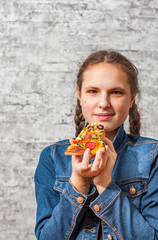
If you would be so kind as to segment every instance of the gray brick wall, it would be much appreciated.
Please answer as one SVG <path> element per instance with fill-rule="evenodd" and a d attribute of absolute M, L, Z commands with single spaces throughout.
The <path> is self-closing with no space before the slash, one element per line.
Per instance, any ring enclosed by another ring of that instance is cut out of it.
<path fill-rule="evenodd" d="M 35 215 L 36 206 L 35 202 L 33 176 L 38 160 L 39 154 L 44 147 L 55 141 L 63 138 L 72 137 L 74 131 L 73 116 L 75 100 L 75 77 L 78 68 L 77 64 L 93 51 L 103 49 L 116 49 L 132 60 L 139 69 L 139 77 L 142 94 L 139 106 L 142 117 L 143 130 L 141 135 L 158 138 L 158 102 L 158 70 L 157 66 L 158 54 L 158 9 L 157 0 L 90 0 L 86 1 L 80 0 L 52 0 L 0 0 L 0 124 L 1 128 L 0 135 L 0 240 L 31 240 L 35 239 L 34 233 Z"/>

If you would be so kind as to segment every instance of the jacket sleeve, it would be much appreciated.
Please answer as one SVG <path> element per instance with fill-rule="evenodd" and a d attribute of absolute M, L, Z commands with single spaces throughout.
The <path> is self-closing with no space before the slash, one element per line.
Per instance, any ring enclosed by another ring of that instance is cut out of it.
<path fill-rule="evenodd" d="M 89 197 L 78 192 L 74 188 L 68 180 L 63 190 L 60 194 L 56 191 L 53 188 L 55 181 L 55 176 L 54 163 L 51 156 L 51 152 L 50 147 L 48 147 L 42 151 L 36 171 L 34 176 L 37 207 L 35 233 L 38 240 L 45 240 L 57 239 L 73 239 L 73 229 L 74 231 L 76 221 L 80 221 L 77 218 L 80 214 L 80 219 L 81 221 L 84 216 L 86 209 L 84 206 L 88 198 Z"/>
<path fill-rule="evenodd" d="M 147 192 L 142 198 L 141 203 L 141 210 L 138 210 L 135 205 L 130 202 L 127 196 L 122 193 L 120 188 L 113 182 L 109 185 L 107 189 L 96 199 L 93 202 L 90 206 L 94 213 L 102 220 L 104 230 L 107 225 L 112 229 L 113 234 L 117 239 L 124 240 L 126 239 L 131 240 L 135 239 L 140 240 L 154 240 L 158 239 L 158 157 L 156 157 L 151 169 L 150 176 L 148 181 Z M 99 208 L 94 207 L 99 205 Z"/>

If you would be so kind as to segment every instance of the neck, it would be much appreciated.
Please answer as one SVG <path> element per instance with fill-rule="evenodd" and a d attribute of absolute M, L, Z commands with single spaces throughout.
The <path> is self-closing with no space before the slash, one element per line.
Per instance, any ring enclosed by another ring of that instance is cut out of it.
<path fill-rule="evenodd" d="M 110 140 L 113 141 L 116 135 L 119 128 L 115 129 L 114 131 L 110 132 L 105 132 L 106 137 Z"/>

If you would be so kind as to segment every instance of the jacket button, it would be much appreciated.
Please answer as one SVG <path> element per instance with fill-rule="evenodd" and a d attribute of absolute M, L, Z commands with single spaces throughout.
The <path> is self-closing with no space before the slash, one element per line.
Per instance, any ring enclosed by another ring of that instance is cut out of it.
<path fill-rule="evenodd" d="M 132 183 L 130 190 L 129 189 L 130 194 L 134 195 L 136 193 L 136 189 L 134 187 Z"/>
<path fill-rule="evenodd" d="M 108 238 L 109 240 L 113 240 L 113 237 L 109 234 L 108 233 Z"/>
<path fill-rule="evenodd" d="M 100 206 L 98 205 L 94 205 L 93 209 L 98 212 L 99 210 L 100 212 Z"/>
<path fill-rule="evenodd" d="M 77 200 L 78 203 L 81 204 L 85 201 L 84 200 L 82 197 L 78 197 Z"/>

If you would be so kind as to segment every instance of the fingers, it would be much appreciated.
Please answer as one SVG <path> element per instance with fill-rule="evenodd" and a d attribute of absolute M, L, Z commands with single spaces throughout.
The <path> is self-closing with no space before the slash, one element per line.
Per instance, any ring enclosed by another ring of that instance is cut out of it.
<path fill-rule="evenodd" d="M 90 169 L 91 174 L 95 175 L 97 173 L 102 169 L 105 164 L 106 160 L 105 159 L 104 152 L 103 152 L 100 150 L 97 151 L 95 159 L 91 165 L 90 163 L 90 159 L 91 157 L 90 150 L 88 147 L 85 152 L 83 157 L 81 161 L 80 159 L 80 170 L 81 173 L 88 172 Z M 79 160 L 79 159 L 77 160 L 78 162 Z"/>
<path fill-rule="evenodd" d="M 101 151 L 103 150 L 98 150 L 96 154 L 96 156 L 94 162 L 93 162 L 91 170 L 94 172 L 97 172 L 104 168 L 105 164 L 106 164 L 107 158 L 105 152 Z"/>
<path fill-rule="evenodd" d="M 82 156 L 78 155 L 72 155 L 72 163 L 76 163 L 75 164 L 83 162 L 82 161 Z"/>
<path fill-rule="evenodd" d="M 104 139 L 105 141 L 106 146 L 105 146 L 107 154 L 109 155 L 109 157 L 116 160 L 117 156 L 117 154 L 113 145 L 112 141 L 107 138 Z"/>
<path fill-rule="evenodd" d="M 112 141 L 107 138 L 104 138 L 105 144 L 109 147 L 111 151 L 115 151 L 115 149 L 113 145 Z"/>
<path fill-rule="evenodd" d="M 98 171 L 99 169 L 99 167 L 101 163 L 102 159 L 102 155 L 100 150 L 98 150 L 96 154 L 95 160 L 93 162 L 91 170 L 94 171 Z"/>
<path fill-rule="evenodd" d="M 91 149 L 87 148 L 84 153 L 84 156 L 80 155 L 72 155 L 72 161 L 77 163 L 81 163 L 83 165 L 81 166 L 83 169 L 87 169 L 89 166 L 90 159 L 91 157 L 90 150 Z"/>
<path fill-rule="evenodd" d="M 105 168 L 107 164 L 109 165 L 110 169 L 112 168 L 116 159 L 115 154 L 116 154 L 115 150 L 113 151 L 110 149 L 109 144 L 105 149 L 104 153 L 101 149 L 97 151 L 95 158 L 93 162 L 94 163 L 90 163 L 91 156 L 89 147 L 88 150 L 87 148 L 83 156 L 72 156 L 72 159 L 73 169 L 79 173 L 86 177 L 93 177 L 97 175 Z M 110 162 L 110 165 L 107 163 Z"/>
<path fill-rule="evenodd" d="M 90 153 L 90 149 L 88 147 L 84 153 L 84 155 L 82 161 L 81 172 L 87 171 L 90 167 L 92 165 L 89 163 L 91 155 Z"/>
<path fill-rule="evenodd" d="M 107 162 L 107 166 L 109 170 L 112 170 L 116 161 L 117 157 L 117 154 L 114 148 L 113 151 L 110 149 L 113 149 L 108 146 L 106 152 L 106 156 L 108 160 Z"/>

